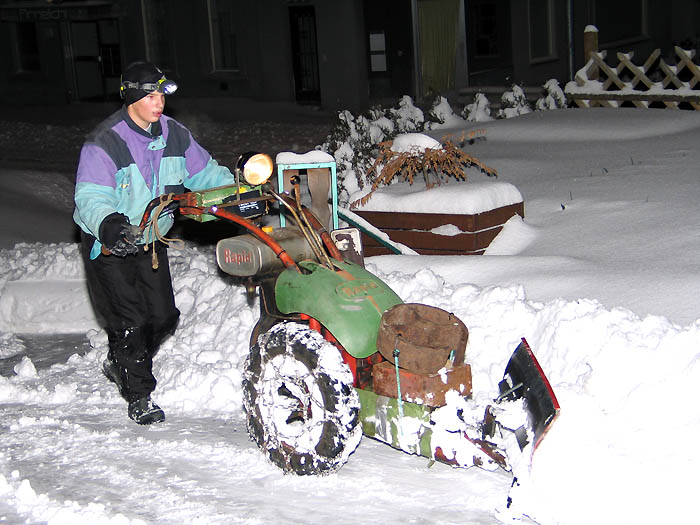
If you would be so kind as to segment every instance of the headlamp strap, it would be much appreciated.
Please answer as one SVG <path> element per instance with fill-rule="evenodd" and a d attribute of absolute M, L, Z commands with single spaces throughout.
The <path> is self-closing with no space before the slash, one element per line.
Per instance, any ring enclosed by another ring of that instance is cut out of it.
<path fill-rule="evenodd" d="M 123 97 L 125 89 L 133 89 L 142 90 L 148 92 L 159 91 L 169 95 L 176 90 L 177 86 L 173 81 L 167 80 L 165 76 L 164 76 L 156 82 L 152 83 L 142 83 L 127 81 L 122 81 L 120 88 L 120 93 Z"/>

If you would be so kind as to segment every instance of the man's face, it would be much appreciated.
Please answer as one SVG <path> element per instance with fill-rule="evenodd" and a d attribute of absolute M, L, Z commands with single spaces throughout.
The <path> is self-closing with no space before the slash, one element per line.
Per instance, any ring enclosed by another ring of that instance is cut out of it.
<path fill-rule="evenodd" d="M 165 104 L 165 95 L 157 91 L 154 91 L 128 106 L 127 110 L 129 115 L 136 124 L 143 129 L 147 129 L 150 124 L 156 122 L 162 114 Z"/>

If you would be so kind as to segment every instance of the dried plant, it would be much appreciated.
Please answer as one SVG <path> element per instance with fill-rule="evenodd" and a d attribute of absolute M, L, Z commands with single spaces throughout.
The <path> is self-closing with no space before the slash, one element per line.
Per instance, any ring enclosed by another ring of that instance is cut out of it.
<path fill-rule="evenodd" d="M 412 184 L 416 176 L 422 176 L 428 189 L 448 181 L 450 177 L 460 180 L 467 180 L 465 169 L 472 167 L 477 168 L 488 176 L 497 176 L 496 170 L 486 165 L 477 158 L 466 153 L 448 137 L 443 140 L 442 148 L 427 148 L 423 150 L 396 152 L 392 150 L 393 141 L 386 141 L 379 144 L 380 149 L 379 155 L 367 172 L 366 179 L 373 181 L 370 191 L 363 197 L 351 203 L 351 207 L 361 206 L 367 203 L 376 189 L 383 184 L 388 186 L 395 178 Z M 485 130 L 476 130 L 466 134 L 462 134 L 459 141 L 460 146 L 467 142 L 472 142 L 478 138 L 483 138 Z"/>

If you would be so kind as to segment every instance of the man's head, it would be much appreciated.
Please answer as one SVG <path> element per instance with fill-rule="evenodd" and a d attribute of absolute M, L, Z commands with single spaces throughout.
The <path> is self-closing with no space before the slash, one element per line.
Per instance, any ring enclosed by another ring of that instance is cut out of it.
<path fill-rule="evenodd" d="M 125 101 L 129 115 L 138 126 L 147 130 L 149 125 L 157 121 L 162 114 L 165 103 L 165 94 L 172 94 L 178 87 L 173 81 L 167 80 L 161 71 L 153 64 L 146 62 L 137 62 L 128 66 L 122 76 L 120 92 Z"/>
<path fill-rule="evenodd" d="M 128 106 L 136 102 L 150 93 L 157 91 L 164 94 L 172 94 L 177 88 L 177 84 L 171 80 L 167 80 L 162 71 L 152 63 L 139 61 L 130 64 L 123 73 L 120 89 L 120 94 Z"/>

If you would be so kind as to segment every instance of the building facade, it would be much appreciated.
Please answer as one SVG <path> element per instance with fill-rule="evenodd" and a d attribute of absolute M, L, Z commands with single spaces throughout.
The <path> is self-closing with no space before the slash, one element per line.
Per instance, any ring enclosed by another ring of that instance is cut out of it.
<path fill-rule="evenodd" d="M 696 42 L 700 26 L 700 0 L 669 0 L 663 4 L 643 0 L 255 0 L 0 0 L 0 96 L 5 101 L 48 104 L 109 99 L 117 95 L 121 72 L 131 61 L 145 58 L 161 66 L 172 79 L 181 81 L 182 94 L 197 97 L 252 97 L 256 99 L 320 105 L 326 109 L 362 110 L 372 103 L 408 94 L 418 99 L 454 93 L 467 86 L 540 85 L 552 77 L 564 84 L 583 64 L 583 30 L 589 23 L 598 26 L 600 49 L 633 52 L 645 57 L 658 46 L 666 56 L 671 54 L 673 43 Z"/>

